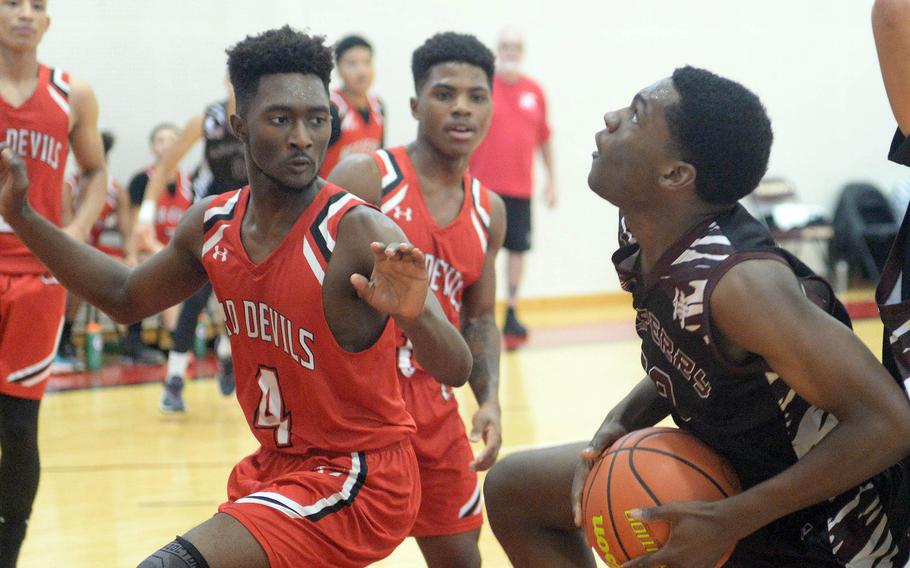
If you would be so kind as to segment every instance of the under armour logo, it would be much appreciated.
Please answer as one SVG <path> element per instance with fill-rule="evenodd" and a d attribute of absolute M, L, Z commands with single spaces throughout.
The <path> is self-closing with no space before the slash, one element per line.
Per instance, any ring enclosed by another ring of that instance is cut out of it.
<path fill-rule="evenodd" d="M 402 210 L 400 206 L 395 206 L 393 217 L 396 219 L 400 219 L 401 217 L 405 217 L 408 222 L 412 221 L 412 210 L 410 207 L 406 209 Z"/>
<path fill-rule="evenodd" d="M 801 540 L 805 540 L 805 539 L 814 529 L 813 525 L 810 523 L 806 523 L 801 529 Z"/>
<path fill-rule="evenodd" d="M 216 245 L 214 249 L 212 257 L 216 260 L 220 259 L 224 263 L 227 259 L 228 253 L 227 249 Z"/>

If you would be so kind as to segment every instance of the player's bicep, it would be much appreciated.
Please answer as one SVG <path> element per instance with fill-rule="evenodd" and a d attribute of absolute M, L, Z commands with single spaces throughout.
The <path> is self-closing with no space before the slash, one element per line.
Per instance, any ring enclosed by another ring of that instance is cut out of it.
<path fill-rule="evenodd" d="M 178 225 L 174 235 L 168 245 L 135 268 L 127 282 L 127 293 L 131 301 L 141 303 L 154 313 L 179 303 L 200 288 L 208 279 L 201 260 L 201 252 L 203 244 L 203 216 L 211 197 L 194 205 L 186 212 Z"/>
<path fill-rule="evenodd" d="M 345 158 L 333 169 L 327 181 L 340 187 L 369 203 L 379 205 L 381 197 L 381 178 L 379 169 L 372 155 L 368 154 L 355 154 Z"/>
<path fill-rule="evenodd" d="M 831 412 L 840 418 L 848 417 L 860 409 L 889 404 L 886 399 L 900 393 L 895 383 L 870 351 L 850 329 L 819 308 L 806 297 L 795 276 L 787 265 L 773 260 L 750 260 L 736 265 L 722 277 L 708 301 L 713 325 L 723 339 L 763 358 L 775 373 L 803 398 L 815 406 Z"/>

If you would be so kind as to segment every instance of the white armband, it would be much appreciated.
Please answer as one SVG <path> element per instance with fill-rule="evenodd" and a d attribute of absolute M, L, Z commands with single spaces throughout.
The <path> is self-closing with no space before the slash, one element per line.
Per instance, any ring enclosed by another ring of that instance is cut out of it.
<path fill-rule="evenodd" d="M 157 207 L 156 203 L 150 200 L 144 200 L 141 205 L 138 215 L 138 223 L 143 224 L 150 225 L 154 224 Z"/>

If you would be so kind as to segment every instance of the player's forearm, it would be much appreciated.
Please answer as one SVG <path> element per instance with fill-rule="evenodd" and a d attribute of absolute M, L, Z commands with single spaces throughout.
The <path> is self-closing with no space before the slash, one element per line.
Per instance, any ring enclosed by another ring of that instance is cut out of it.
<path fill-rule="evenodd" d="M 162 162 L 153 172 L 149 178 L 144 194 L 142 203 L 139 209 L 138 218 L 138 223 L 149 225 L 153 223 L 158 200 L 165 190 L 167 185 L 167 181 L 173 174 L 176 170 L 177 162 L 173 158 L 161 160 Z"/>
<path fill-rule="evenodd" d="M 667 400 L 660 395 L 654 382 L 646 376 L 610 411 L 602 424 L 602 428 L 609 424 L 617 425 L 627 432 L 653 426 L 669 415 L 671 409 Z"/>
<path fill-rule="evenodd" d="M 462 334 L 472 355 L 473 363 L 468 381 L 479 406 L 489 402 L 498 404 L 498 388 L 501 339 L 499 331 L 492 317 L 467 319 L 462 328 Z"/>
<path fill-rule="evenodd" d="M 72 234 L 82 240 L 88 236 L 93 225 L 97 220 L 104 207 L 107 193 L 108 175 L 105 167 L 83 172 L 79 183 L 84 184 L 83 191 L 85 196 L 69 225 Z"/>
<path fill-rule="evenodd" d="M 130 272 L 126 266 L 94 248 L 72 238 L 30 207 L 26 206 L 19 215 L 13 215 L 6 218 L 21 239 L 65 287 L 118 320 L 128 319 L 129 315 L 123 308 L 123 296 Z"/>
<path fill-rule="evenodd" d="M 550 181 L 554 180 L 555 172 L 555 164 L 550 140 L 548 140 L 540 145 L 541 156 L 545 170 Z"/>
<path fill-rule="evenodd" d="M 870 413 L 861 420 L 842 421 L 816 446 L 792 466 L 775 476 L 734 497 L 718 502 L 719 513 L 730 519 L 737 519 L 739 539 L 780 518 L 828 499 L 856 486 L 907 456 L 910 451 L 910 433 L 906 417 L 895 419 L 894 415 Z M 903 399 L 899 405 L 907 406 Z"/>
<path fill-rule="evenodd" d="M 428 294 L 426 305 L 420 316 L 413 320 L 395 319 L 400 328 L 411 341 L 414 347 L 414 356 L 423 368 L 441 383 L 455 387 L 463 385 L 468 378 L 471 370 L 471 353 L 460 333 L 447 319 L 433 296 Z"/>

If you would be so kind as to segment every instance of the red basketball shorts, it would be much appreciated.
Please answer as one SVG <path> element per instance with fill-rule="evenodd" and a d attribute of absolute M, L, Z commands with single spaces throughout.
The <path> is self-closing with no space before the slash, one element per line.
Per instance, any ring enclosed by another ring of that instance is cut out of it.
<path fill-rule="evenodd" d="M 61 333 L 65 309 L 66 291 L 55 279 L 47 274 L 0 274 L 0 394 L 22 398 L 38 400 L 43 397 Z"/>
<path fill-rule="evenodd" d="M 377 561 L 389 555 L 408 535 L 417 515 L 421 494 L 416 460 L 410 443 L 406 441 L 376 451 L 347 454 L 331 454 L 291 455 L 261 448 L 236 465 L 228 481 L 228 502 L 220 506 L 219 511 L 230 515 L 244 525 L 261 545 L 268 557 L 271 568 L 293 568 L 306 566 L 361 567 Z"/>
<path fill-rule="evenodd" d="M 473 455 L 463 422 L 458 412 L 458 405 L 450 388 L 442 385 L 425 373 L 418 371 L 410 378 L 399 375 L 402 392 L 408 410 L 417 424 L 417 433 L 411 438 L 419 465 L 422 500 L 417 520 L 410 535 L 416 537 L 453 535 L 481 528 L 483 523 L 481 486 L 476 473 L 469 468 Z"/>

